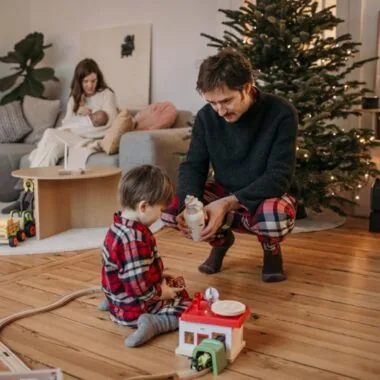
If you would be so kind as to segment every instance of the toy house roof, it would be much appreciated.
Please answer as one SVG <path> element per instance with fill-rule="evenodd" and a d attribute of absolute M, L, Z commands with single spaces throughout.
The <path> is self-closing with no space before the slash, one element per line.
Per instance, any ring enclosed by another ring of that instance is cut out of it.
<path fill-rule="evenodd" d="M 197 300 L 193 300 L 192 302 L 182 315 L 179 320 L 188 322 L 204 324 L 221 326 L 233 328 L 240 328 L 243 324 L 250 314 L 250 310 L 247 305 L 244 313 L 240 315 L 227 317 L 218 315 L 212 312 L 207 301 L 203 300 L 197 303 Z"/>

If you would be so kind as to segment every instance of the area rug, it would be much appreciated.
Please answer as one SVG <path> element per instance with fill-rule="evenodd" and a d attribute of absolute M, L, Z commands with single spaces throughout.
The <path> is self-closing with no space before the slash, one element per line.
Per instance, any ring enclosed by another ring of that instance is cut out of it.
<path fill-rule="evenodd" d="M 4 244 L 0 244 L 0 256 L 9 255 L 25 255 L 30 254 L 53 253 L 76 251 L 96 248 L 100 247 L 103 242 L 107 228 L 85 228 L 81 229 L 72 229 L 39 241 L 35 237 L 20 243 L 17 247 L 12 248 Z M 296 225 L 292 233 L 299 233 L 321 231 L 335 228 L 344 224 L 346 219 L 327 209 L 321 213 L 315 213 L 307 210 L 308 217 L 304 219 L 296 221 Z M 153 233 L 157 232 L 165 226 L 159 221 L 150 227 Z M 8 204 L 0 203 L 0 210 Z M 6 217 L 6 215 L 0 214 L 0 217 Z"/>
<path fill-rule="evenodd" d="M 308 216 L 305 219 L 297 220 L 295 224 L 295 227 L 292 232 L 293 233 L 315 232 L 320 231 L 336 228 L 342 225 L 346 222 L 346 218 L 337 214 L 331 210 L 325 209 L 323 212 L 319 213 L 314 212 L 310 210 L 306 210 Z"/>

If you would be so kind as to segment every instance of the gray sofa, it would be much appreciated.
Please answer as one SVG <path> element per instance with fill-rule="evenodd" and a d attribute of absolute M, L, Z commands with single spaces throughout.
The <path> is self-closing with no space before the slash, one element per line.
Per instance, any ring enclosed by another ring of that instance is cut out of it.
<path fill-rule="evenodd" d="M 173 126 L 168 129 L 129 132 L 123 135 L 121 140 L 118 154 L 112 155 L 108 155 L 102 152 L 91 155 L 88 160 L 88 166 L 107 165 L 120 167 L 124 173 L 135 166 L 142 164 L 150 164 L 159 166 L 165 168 L 171 179 L 176 182 L 180 157 L 175 153 L 187 151 L 189 140 L 184 138 L 189 135 L 190 131 L 189 122 L 192 122 L 192 114 L 188 111 L 178 111 L 178 116 Z M 19 195 L 19 191 L 14 189 L 18 180 L 11 176 L 11 172 L 20 168 L 25 168 L 29 167 L 28 155 L 35 148 L 35 144 L 28 144 L 19 143 L 15 144 L 0 144 L 0 201 L 5 202 L 16 200 Z"/>

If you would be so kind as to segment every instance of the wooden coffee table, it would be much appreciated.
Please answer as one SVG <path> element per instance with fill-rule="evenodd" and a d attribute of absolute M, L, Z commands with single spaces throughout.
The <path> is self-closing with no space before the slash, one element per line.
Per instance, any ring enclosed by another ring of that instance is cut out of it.
<path fill-rule="evenodd" d="M 55 167 L 30 168 L 13 171 L 12 176 L 20 178 L 34 180 L 34 214 L 36 225 L 37 239 L 39 240 L 73 228 L 105 227 L 110 226 L 113 220 L 113 214 L 119 207 L 117 192 L 118 184 L 121 177 L 121 169 L 109 166 L 100 166 L 88 167 L 83 174 L 58 174 L 62 167 Z"/>

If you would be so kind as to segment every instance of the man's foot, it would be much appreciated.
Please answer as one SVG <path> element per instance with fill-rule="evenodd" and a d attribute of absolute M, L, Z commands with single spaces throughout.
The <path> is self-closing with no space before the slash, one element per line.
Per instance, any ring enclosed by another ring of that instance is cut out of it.
<path fill-rule="evenodd" d="M 268 252 L 264 251 L 264 262 L 262 270 L 262 280 L 265 282 L 278 282 L 282 281 L 286 279 L 283 269 L 282 255 L 281 252 L 277 254 L 273 254 L 272 252 Z"/>
<path fill-rule="evenodd" d="M 213 247 L 206 261 L 198 267 L 199 271 L 206 274 L 214 274 L 220 272 L 222 267 L 223 260 L 228 250 L 233 244 L 235 240 L 234 235 L 231 230 L 228 230 L 226 238 L 226 243 L 221 246 Z"/>

